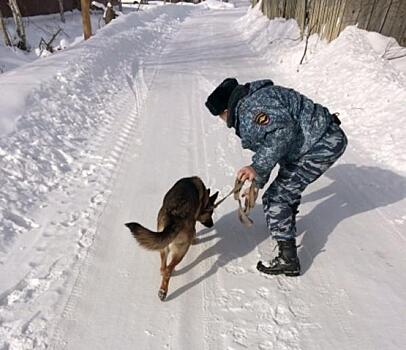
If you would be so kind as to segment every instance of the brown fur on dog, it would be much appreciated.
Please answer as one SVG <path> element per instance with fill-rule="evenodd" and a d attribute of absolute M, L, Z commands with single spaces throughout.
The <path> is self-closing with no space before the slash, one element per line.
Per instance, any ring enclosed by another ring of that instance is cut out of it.
<path fill-rule="evenodd" d="M 134 222 L 125 224 L 130 230 L 132 234 L 139 244 L 143 247 L 150 250 L 160 250 L 161 260 L 161 273 L 163 277 L 159 294 L 160 299 L 164 300 L 167 294 L 170 276 L 176 265 L 183 259 L 194 239 L 196 233 L 195 229 L 196 221 L 200 222 L 207 227 L 212 227 L 213 223 L 212 216 L 218 192 L 210 197 L 210 190 L 206 188 L 202 180 L 198 177 L 181 178 L 167 193 L 164 198 L 162 206 L 158 213 L 157 226 L 158 233 L 151 231 L 139 224 Z M 171 262 L 167 265 L 167 259 L 170 252 L 171 254 Z"/>

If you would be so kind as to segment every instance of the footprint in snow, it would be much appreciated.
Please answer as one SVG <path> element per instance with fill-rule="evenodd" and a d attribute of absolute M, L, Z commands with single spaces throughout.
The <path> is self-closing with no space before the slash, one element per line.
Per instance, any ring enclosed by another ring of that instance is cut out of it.
<path fill-rule="evenodd" d="M 262 287 L 258 289 L 257 292 L 258 295 L 263 298 L 266 299 L 268 298 L 270 293 L 269 289 L 266 288 L 266 287 Z"/>
<path fill-rule="evenodd" d="M 81 216 L 79 212 L 75 212 L 71 213 L 68 219 L 60 223 L 61 225 L 66 227 L 73 226 L 80 217 Z"/>
<path fill-rule="evenodd" d="M 258 345 L 258 349 L 261 350 L 271 350 L 275 349 L 273 343 L 269 341 L 264 341 L 266 342 L 263 342 Z"/>
<path fill-rule="evenodd" d="M 273 315 L 273 319 L 276 324 L 280 326 L 288 324 L 292 322 L 292 317 L 294 317 L 294 316 L 291 311 L 287 308 L 281 305 L 278 305 L 275 309 Z"/>
<path fill-rule="evenodd" d="M 237 275 L 245 274 L 247 272 L 244 267 L 238 266 L 227 266 L 225 269 L 227 272 L 232 274 Z"/>
<path fill-rule="evenodd" d="M 103 203 L 104 201 L 104 197 L 103 192 L 98 194 L 97 194 L 92 197 L 90 201 L 92 201 L 90 202 L 96 205 L 99 205 Z"/>
<path fill-rule="evenodd" d="M 234 327 L 232 333 L 233 340 L 235 343 L 240 345 L 244 347 L 247 347 L 247 337 L 246 330 L 242 328 L 238 327 Z"/>
<path fill-rule="evenodd" d="M 80 237 L 77 243 L 80 246 L 78 247 L 86 248 L 90 247 L 92 245 L 94 236 L 94 232 L 93 231 L 82 228 L 80 231 Z"/>
<path fill-rule="evenodd" d="M 152 332 L 148 330 L 144 330 L 145 334 L 152 337 L 155 336 L 153 332 L 152 334 Z"/>

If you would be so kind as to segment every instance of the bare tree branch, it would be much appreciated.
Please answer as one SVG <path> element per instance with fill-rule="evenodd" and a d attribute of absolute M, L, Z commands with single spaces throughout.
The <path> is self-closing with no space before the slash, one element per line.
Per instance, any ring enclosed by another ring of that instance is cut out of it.
<path fill-rule="evenodd" d="M 399 56 L 385 58 L 388 60 L 393 60 L 406 57 L 406 51 L 404 54 Z"/>
<path fill-rule="evenodd" d="M 41 53 L 44 51 L 42 50 L 46 50 L 49 52 L 53 53 L 54 51 L 52 44 L 52 43 L 56 38 L 62 30 L 60 27 L 58 30 L 52 37 L 49 41 L 50 42 L 46 42 L 42 37 L 38 47 L 41 49 Z"/>
<path fill-rule="evenodd" d="M 302 64 L 307 52 L 308 44 L 310 33 L 312 31 L 310 31 L 308 26 L 307 25 L 305 32 L 305 46 L 303 54 L 301 59 L 299 65 L 303 65 Z"/>
<path fill-rule="evenodd" d="M 311 1 L 305 0 L 305 4 L 304 27 L 305 42 L 305 46 L 303 55 L 300 61 L 299 65 L 303 65 L 302 64 L 307 52 L 309 38 L 313 28 L 309 28 L 310 18 L 310 7 Z"/>

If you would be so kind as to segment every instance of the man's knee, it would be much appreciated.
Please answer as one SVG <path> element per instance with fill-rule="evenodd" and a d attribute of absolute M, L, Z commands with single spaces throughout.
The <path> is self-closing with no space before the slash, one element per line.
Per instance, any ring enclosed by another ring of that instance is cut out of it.
<path fill-rule="evenodd" d="M 297 186 L 291 186 L 287 185 L 281 186 L 280 182 L 274 181 L 262 196 L 262 200 L 264 208 L 268 208 L 272 206 L 277 206 L 281 204 L 285 204 L 290 206 L 294 205 L 300 201 L 301 195 L 301 191 L 297 191 Z"/>

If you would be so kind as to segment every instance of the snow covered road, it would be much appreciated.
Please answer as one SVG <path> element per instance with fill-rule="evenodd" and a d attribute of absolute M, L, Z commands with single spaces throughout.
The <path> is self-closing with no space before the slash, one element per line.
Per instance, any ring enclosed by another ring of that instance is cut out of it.
<path fill-rule="evenodd" d="M 406 178 L 399 173 L 379 166 L 351 144 L 343 158 L 324 176 L 305 192 L 298 220 L 298 229 L 303 275 L 298 278 L 272 277 L 259 274 L 255 268 L 257 260 L 271 258 L 273 246 L 268 236 L 260 204 L 253 211 L 254 228 L 247 230 L 238 221 L 235 202 L 230 199 L 217 209 L 214 229 L 198 228 L 198 243 L 191 248 L 171 280 L 167 301 L 158 300 L 159 274 L 159 254 L 140 249 L 124 226 L 125 221 L 138 221 L 152 229 L 164 194 L 181 177 L 199 174 L 208 186 L 225 194 L 231 189 L 236 170 L 250 161 L 250 154 L 242 151 L 237 137 L 219 120 L 210 116 L 204 105 L 207 96 L 220 81 L 229 76 L 236 76 L 242 82 L 269 77 L 279 84 L 289 83 L 292 78 L 265 61 L 239 31 L 236 21 L 245 14 L 246 8 L 210 11 L 202 8 L 190 12 L 183 22 L 172 24 L 170 34 L 138 60 L 132 74 L 126 74 L 126 83 L 110 104 L 110 121 L 96 134 L 97 140 L 91 144 L 98 168 L 90 160 L 79 176 L 49 195 L 47 213 L 39 211 L 36 235 L 24 244 L 17 244 L 0 271 L 3 281 L 0 299 L 0 333 L 6 341 L 0 341 L 0 349 L 154 349 L 236 350 L 241 349 L 402 349 L 406 343 L 406 277 L 405 233 Z M 76 249 L 76 261 L 67 263 L 71 254 L 70 249 Z M 49 268 L 47 275 L 34 270 Z M 5 278 L 9 272 L 12 266 L 14 277 Z M 69 233 L 73 236 L 55 238 Z M 16 254 L 19 249 L 29 253 Z M 50 257 L 45 259 L 47 248 Z"/>
<path fill-rule="evenodd" d="M 159 57 L 144 63 L 145 75 L 153 76 L 144 106 L 139 113 L 139 124 L 124 159 L 121 174 L 99 222 L 97 235 L 62 322 L 57 348 L 64 343 L 68 349 L 104 349 L 108 348 L 171 349 L 277 349 L 390 348 L 401 332 L 403 316 L 396 311 L 404 306 L 405 295 L 400 282 L 390 293 L 401 293 L 398 306 L 389 303 L 393 313 L 374 319 L 373 314 L 379 314 L 386 299 L 379 284 L 389 287 L 399 271 L 385 257 L 385 253 L 398 244 L 401 237 L 394 235 L 389 242 L 376 239 L 388 232 L 379 213 L 364 213 L 377 206 L 361 192 L 359 197 L 354 195 L 359 187 L 358 182 L 362 176 L 384 178 L 389 177 L 390 183 L 405 187 L 405 180 L 389 172 L 372 167 L 357 167 L 358 159 L 349 151 L 344 160 L 331 171 L 328 176 L 312 187 L 304 202 L 303 218 L 298 222 L 302 232 L 302 257 L 305 273 L 301 279 L 267 278 L 258 274 L 254 266 L 261 255 L 269 256 L 271 247 L 259 208 L 256 213 L 254 230 L 247 231 L 238 223 L 231 200 L 217 211 L 217 220 L 214 230 L 201 230 L 201 243 L 191 249 L 171 283 L 167 302 L 159 303 L 157 292 L 160 279 L 158 254 L 144 251 L 135 245 L 132 238 L 123 226 L 124 222 L 135 220 L 153 228 L 163 194 L 180 177 L 198 174 L 211 186 L 222 190 L 231 184 L 235 171 L 248 159 L 240 154 L 238 140 L 217 120 L 208 115 L 203 104 L 214 84 L 228 76 L 238 76 L 242 81 L 267 76 L 262 67 L 267 65 L 248 46 L 230 24 L 240 15 L 239 11 L 198 14 L 187 19 Z M 397 202 L 403 197 L 395 192 L 382 199 L 380 206 Z M 405 265 L 405 256 L 400 252 L 390 258 Z M 393 324 L 393 338 L 388 336 L 386 322 Z M 359 220 L 363 223 L 361 232 L 353 224 Z M 357 214 L 358 220 L 344 220 Z M 377 329 L 386 329 L 379 335 Z"/>
<path fill-rule="evenodd" d="M 207 114 L 204 103 L 208 93 L 222 76 L 235 75 L 239 72 L 234 67 L 252 67 L 244 70 L 246 77 L 260 78 L 262 73 L 255 62 L 257 57 L 245 44 L 239 41 L 239 33 L 230 33 L 229 24 L 239 13 L 225 13 L 200 13 L 187 19 L 159 57 L 144 62 L 144 77 L 152 77 L 144 107 L 139 112 L 139 124 L 131 136 L 132 141 L 123 160 L 123 166 L 100 222 L 98 233 L 76 287 L 62 322 L 57 348 L 66 342 L 69 349 L 133 348 L 148 349 L 166 348 L 181 349 L 222 349 L 238 335 L 232 335 L 222 341 L 218 329 L 222 323 L 213 313 L 218 306 L 216 299 L 226 297 L 223 283 L 217 274 L 223 266 L 232 277 L 246 272 L 246 268 L 234 264 L 244 256 L 255 251 L 255 245 L 266 238 L 263 223 L 256 238 L 248 235 L 236 220 L 236 214 L 231 212 L 235 203 L 228 203 L 217 212 L 218 221 L 215 230 L 204 230 L 201 243 L 193 247 L 188 254 L 182 268 L 172 280 L 167 302 L 161 304 L 157 296 L 159 280 L 159 254 L 141 250 L 122 224 L 131 220 L 139 220 L 149 227 L 155 227 L 156 216 L 164 193 L 181 177 L 198 174 L 212 187 L 222 189 L 232 184 L 236 167 L 243 162 L 237 139 L 227 131 L 221 123 Z M 225 239 L 231 233 L 239 242 L 235 248 Z M 237 296 L 242 289 L 235 289 Z"/>

